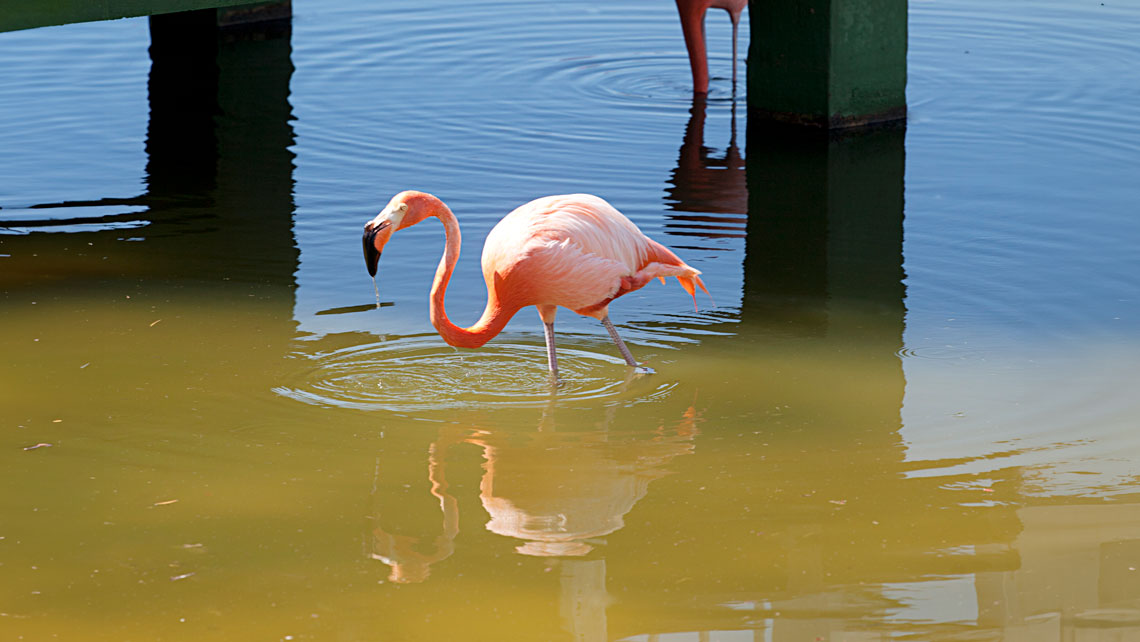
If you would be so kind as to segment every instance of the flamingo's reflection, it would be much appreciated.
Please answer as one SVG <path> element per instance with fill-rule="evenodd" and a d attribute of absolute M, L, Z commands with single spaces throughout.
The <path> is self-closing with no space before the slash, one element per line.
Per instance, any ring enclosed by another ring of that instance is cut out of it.
<path fill-rule="evenodd" d="M 448 447 L 458 442 L 458 435 L 455 429 L 441 430 L 439 438 L 429 446 L 428 453 L 427 477 L 431 485 L 430 493 L 438 499 L 443 518 L 441 533 L 433 538 L 425 551 L 420 537 L 391 533 L 381 526 L 382 518 L 387 516 L 382 506 L 374 505 L 370 556 L 390 566 L 389 581 L 400 583 L 418 583 L 427 579 L 431 565 L 448 557 L 454 552 L 454 540 L 458 533 L 458 507 L 456 499 L 448 491 L 443 458 Z M 374 486 L 373 497 L 378 496 Z M 379 479 L 379 469 L 374 479 Z"/>
<path fill-rule="evenodd" d="M 486 527 L 492 532 L 524 541 L 515 549 L 522 554 L 541 556 L 581 556 L 592 550 L 591 540 L 613 533 L 624 526 L 624 518 L 645 495 L 650 482 L 668 474 L 667 465 L 675 456 L 692 453 L 698 413 L 691 407 L 673 428 L 659 427 L 649 435 L 608 431 L 557 432 L 549 416 L 539 431 L 526 435 L 512 435 L 482 430 L 468 441 L 483 448 L 484 473 L 480 486 L 480 499 L 491 518 Z M 612 410 L 606 418 L 607 424 L 613 421 Z"/>
<path fill-rule="evenodd" d="M 446 477 L 447 451 L 460 443 L 480 447 L 483 459 L 480 500 L 489 517 L 485 527 L 493 533 L 521 541 L 515 551 L 525 555 L 551 557 L 576 557 L 588 554 L 598 543 L 598 539 L 623 528 L 625 517 L 646 494 L 650 483 L 670 473 L 668 465 L 675 457 L 693 452 L 701 414 L 691 405 L 674 424 L 647 430 L 616 429 L 613 408 L 606 411 L 600 426 L 557 426 L 548 407 L 537 428 L 523 433 L 479 427 L 465 430 L 452 426 L 443 429 L 428 448 L 427 475 L 442 515 L 442 525 L 435 536 L 406 535 L 386 526 L 385 506 L 373 506 L 370 556 L 392 567 L 388 580 L 404 584 L 426 581 L 432 565 L 452 555 L 459 530 L 458 502 L 450 492 Z"/>
<path fill-rule="evenodd" d="M 674 235 L 711 239 L 744 237 L 747 218 L 749 193 L 746 179 L 745 160 L 736 139 L 736 102 L 731 105 L 728 144 L 721 155 L 705 145 L 705 128 L 707 109 L 707 98 L 698 94 L 693 99 L 683 141 L 678 153 L 677 165 L 668 180 L 666 205 L 676 213 L 668 215 L 667 232 Z"/>

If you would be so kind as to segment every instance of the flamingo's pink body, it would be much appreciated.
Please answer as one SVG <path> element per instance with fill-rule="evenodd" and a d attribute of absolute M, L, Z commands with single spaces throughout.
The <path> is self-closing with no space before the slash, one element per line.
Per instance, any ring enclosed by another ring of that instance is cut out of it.
<path fill-rule="evenodd" d="M 618 297 L 638 289 L 654 278 L 676 277 L 695 300 L 696 286 L 707 292 L 697 270 L 684 263 L 673 252 L 645 236 L 630 220 L 598 196 L 583 194 L 542 197 L 521 206 L 502 219 L 487 236 L 482 256 L 482 268 L 489 296 L 482 317 L 468 329 L 454 325 L 447 316 L 443 297 L 458 258 L 461 241 L 458 221 L 449 208 L 434 195 L 408 190 L 393 197 L 386 208 L 365 226 L 364 247 L 369 271 L 374 275 L 380 252 L 394 230 L 406 228 L 432 216 L 440 219 L 446 231 L 446 246 L 431 289 L 430 314 L 432 323 L 447 343 L 459 347 L 478 348 L 498 334 L 513 315 L 526 306 L 535 306 L 545 324 L 550 371 L 558 373 L 553 340 L 553 324 L 558 306 L 602 320 L 630 366 L 636 365 L 608 319 L 608 304 Z"/>
<path fill-rule="evenodd" d="M 733 87 L 736 82 L 737 35 L 740 17 L 749 0 L 676 0 L 691 67 L 694 92 L 701 94 L 707 93 L 709 81 L 704 24 L 705 14 L 709 8 L 725 9 L 729 14 L 732 22 L 733 58 Z"/>

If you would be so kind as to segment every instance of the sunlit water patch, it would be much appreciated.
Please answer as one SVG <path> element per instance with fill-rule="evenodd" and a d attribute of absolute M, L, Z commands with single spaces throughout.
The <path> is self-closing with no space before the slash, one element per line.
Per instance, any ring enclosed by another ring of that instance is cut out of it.
<path fill-rule="evenodd" d="M 1135 490 L 1135 469 L 1130 457 L 1121 453 L 1136 449 L 1135 422 L 1140 403 L 1130 391 L 1138 348 L 1130 343 L 1101 346 L 1086 346 L 1076 354 L 1061 354 L 1056 346 L 1040 347 L 1036 353 L 1017 356 L 1004 352 L 970 350 L 957 346 L 901 353 L 909 382 L 921 381 L 923 386 L 909 385 L 902 413 L 909 460 L 920 465 L 914 476 L 992 475 L 999 471 L 1020 470 L 1019 492 L 1035 495 L 1111 496 Z"/>
<path fill-rule="evenodd" d="M 333 407 L 415 413 L 447 409 L 501 407 L 535 407 L 549 404 L 553 400 L 568 402 L 588 400 L 601 401 L 627 391 L 634 380 L 645 377 L 627 368 L 621 358 L 586 350 L 559 347 L 559 383 L 551 382 L 544 346 L 497 340 L 478 350 L 453 349 L 433 335 L 397 338 L 300 356 L 312 362 L 311 368 L 301 368 L 289 382 L 275 389 L 279 394 L 310 404 Z M 640 396 L 656 397 L 668 393 L 677 383 L 669 380 L 650 380 L 636 385 Z"/>

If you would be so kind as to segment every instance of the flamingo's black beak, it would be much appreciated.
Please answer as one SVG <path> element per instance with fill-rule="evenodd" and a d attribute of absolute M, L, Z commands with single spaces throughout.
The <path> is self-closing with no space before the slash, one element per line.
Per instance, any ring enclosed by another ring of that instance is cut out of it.
<path fill-rule="evenodd" d="M 377 224 L 370 222 L 365 225 L 363 237 L 363 249 L 366 266 L 370 276 L 375 277 L 381 252 L 376 243 L 378 234 L 390 227 L 390 223 L 384 222 Z"/>

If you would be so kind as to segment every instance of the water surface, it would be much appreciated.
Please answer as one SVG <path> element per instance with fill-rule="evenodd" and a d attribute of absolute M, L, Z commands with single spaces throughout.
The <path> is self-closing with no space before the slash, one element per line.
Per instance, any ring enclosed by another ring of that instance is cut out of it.
<path fill-rule="evenodd" d="M 567 2 L 295 3 L 291 33 L 213 43 L 195 58 L 151 56 L 147 20 L 73 25 L 0 35 L 0 493 L 0 636 L 5 639 L 368 640 L 1116 640 L 1140 637 L 1140 403 L 1134 393 L 1140 334 L 1139 132 L 1133 108 L 1140 96 L 1136 6 L 1039 0 L 1013 9 L 961 0 L 911 3 L 907 127 L 805 139 L 747 122 L 746 86 L 731 87 L 727 18 L 709 16 L 712 86 L 708 100 L 694 100 L 673 4 Z M 450 204 L 464 225 L 463 253 L 447 301 L 456 323 L 477 319 L 485 298 L 477 262 L 484 235 L 509 209 L 541 194 L 597 192 L 704 274 L 716 304 L 655 283 L 614 303 L 611 315 L 636 356 L 657 370 L 648 377 L 629 372 L 597 323 L 563 311 L 558 320 L 563 386 L 550 389 L 538 316 L 527 309 L 480 351 L 448 348 L 427 323 L 427 294 L 444 238 L 435 224 L 400 232 L 380 261 L 379 308 L 358 249 L 361 227 L 396 191 L 431 190 Z"/>

